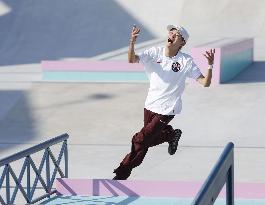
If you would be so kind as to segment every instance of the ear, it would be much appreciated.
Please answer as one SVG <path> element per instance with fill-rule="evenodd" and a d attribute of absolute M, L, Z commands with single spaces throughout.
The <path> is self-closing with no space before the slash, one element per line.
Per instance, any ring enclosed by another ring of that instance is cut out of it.
<path fill-rule="evenodd" d="M 187 42 L 183 41 L 182 42 L 181 46 L 184 46 L 186 43 Z"/>

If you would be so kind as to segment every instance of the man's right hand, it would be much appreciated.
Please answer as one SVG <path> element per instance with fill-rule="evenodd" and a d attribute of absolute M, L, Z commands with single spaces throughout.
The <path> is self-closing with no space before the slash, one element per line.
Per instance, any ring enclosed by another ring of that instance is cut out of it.
<path fill-rule="evenodd" d="M 135 26 L 135 24 L 132 29 L 131 36 L 131 42 L 135 42 L 140 32 L 140 28 Z"/>
<path fill-rule="evenodd" d="M 134 25 L 131 32 L 131 37 L 129 46 L 128 55 L 128 62 L 131 63 L 137 63 L 139 62 L 139 58 L 138 55 L 135 55 L 134 46 L 135 43 L 138 36 L 140 32 L 140 28 L 139 28 Z"/>

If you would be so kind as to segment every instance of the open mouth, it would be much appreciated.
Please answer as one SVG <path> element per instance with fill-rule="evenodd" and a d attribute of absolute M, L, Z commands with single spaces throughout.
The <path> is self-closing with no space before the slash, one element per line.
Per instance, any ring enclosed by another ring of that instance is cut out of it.
<path fill-rule="evenodd" d="M 169 38 L 168 39 L 168 43 L 171 43 L 172 45 L 173 42 L 174 41 Z"/>

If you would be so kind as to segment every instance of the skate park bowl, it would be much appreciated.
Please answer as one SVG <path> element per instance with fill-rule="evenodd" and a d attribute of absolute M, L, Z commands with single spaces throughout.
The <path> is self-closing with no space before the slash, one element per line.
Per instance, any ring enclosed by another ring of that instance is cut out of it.
<path fill-rule="evenodd" d="M 74 179 L 68 178 L 68 151 L 67 146 L 68 134 L 63 134 L 44 142 L 0 160 L 1 175 L 0 182 L 0 200 L 1 204 L 12 204 L 17 203 L 22 204 L 31 203 L 29 204 L 38 203 L 51 205 L 55 204 L 136 204 L 140 205 L 145 204 L 160 204 L 201 205 L 224 204 L 231 205 L 235 204 L 244 205 L 248 204 L 257 205 L 265 204 L 265 184 L 252 184 L 244 183 L 234 184 L 234 144 L 231 142 L 228 143 L 204 183 L 194 182 L 160 181 L 126 180 L 96 179 Z M 17 170 L 18 166 L 12 166 L 18 161 L 23 161 L 21 169 Z M 34 155 L 37 153 L 42 153 L 36 161 L 34 163 Z M 52 147 L 60 145 L 56 152 Z"/>
<path fill-rule="evenodd" d="M 30 203 L 59 204 L 191 204 L 203 185 L 203 182 L 226 142 L 234 141 L 236 156 L 234 194 L 235 204 L 248 205 L 264 204 L 264 135 L 263 130 L 264 124 L 265 40 L 264 11 L 265 1 L 255 0 L 251 1 L 229 0 L 214 2 L 210 0 L 173 0 L 165 1 L 155 0 L 143 1 L 139 0 L 129 1 L 119 0 L 75 1 L 53 0 L 33 1 L 16 1 L 0 0 L 0 40 L 0 87 L 1 154 L 0 181 L 0 204 L 11 204 L 14 199 L 20 204 Z M 150 151 L 152 157 L 134 172 L 133 178 L 127 182 L 110 180 L 113 166 L 129 145 L 129 137 L 142 123 L 141 103 L 139 97 L 144 100 L 148 80 L 140 64 L 126 64 L 130 27 L 136 23 L 142 30 L 136 46 L 148 42 L 143 48 L 157 45 L 166 34 L 165 26 L 169 23 L 180 23 L 188 29 L 191 37 L 188 44 L 195 54 L 190 53 L 198 64 L 203 56 L 193 56 L 202 48 L 212 48 L 218 44 L 216 51 L 220 59 L 215 61 L 213 85 L 226 84 L 208 89 L 187 88 L 185 110 L 180 120 L 176 119 L 172 124 L 182 127 L 187 137 L 181 143 L 179 153 L 173 157 L 169 157 L 165 151 L 166 145 L 156 147 L 156 153 Z M 50 136 L 54 136 L 67 130 L 75 140 L 52 145 L 49 143 L 14 156 L 3 159 L 5 157 L 46 140 Z M 214 204 L 226 204 L 226 191 L 224 187 Z M 254 64 L 251 66 L 251 42 L 250 38 L 254 38 Z M 68 163 L 67 144 L 71 150 L 70 173 L 68 178 Z M 85 193 L 77 189 L 76 185 L 89 187 Z M 112 154 L 107 156 L 100 151 L 102 147 Z M 206 115 L 202 117 L 200 111 L 196 115 L 196 110 L 205 110 Z M 146 189 L 160 192 L 148 195 Z M 226 46 L 232 39 L 237 46 Z M 100 124 L 105 121 L 105 132 Z M 196 127 L 189 129 L 193 121 Z M 104 164 L 96 164 L 102 160 L 106 160 Z M 228 57 L 229 48 L 233 58 Z M 35 152 L 39 147 L 44 150 Z M 166 168 L 172 164 L 172 169 Z M 203 160 L 198 160 L 201 155 Z"/>

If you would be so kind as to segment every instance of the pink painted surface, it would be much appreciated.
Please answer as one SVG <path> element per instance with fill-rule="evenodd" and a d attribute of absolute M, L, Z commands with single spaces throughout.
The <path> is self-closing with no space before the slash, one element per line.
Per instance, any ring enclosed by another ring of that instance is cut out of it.
<path fill-rule="evenodd" d="M 220 82 L 221 64 L 222 60 L 227 56 L 231 56 L 240 52 L 252 49 L 253 51 L 253 39 L 242 39 L 242 41 L 236 41 L 236 38 L 234 44 L 232 40 L 220 45 L 215 47 L 215 57 L 213 73 L 212 81 L 212 85 L 216 85 L 221 83 Z M 194 61 L 201 70 L 204 75 L 207 72 L 208 64 L 206 59 L 203 55 L 207 49 L 208 50 L 213 49 L 213 46 L 212 48 L 210 43 L 208 47 L 207 44 L 199 47 L 195 47 L 191 49 L 191 56 L 193 57 Z M 192 84 L 199 84 L 194 81 L 195 80 L 190 80 L 188 81 Z"/>
<path fill-rule="evenodd" d="M 94 195 L 111 196 L 134 196 L 157 197 L 172 197 L 191 198 L 195 197 L 201 187 L 202 183 L 200 182 L 190 182 L 168 181 L 132 181 L 128 180 L 124 181 L 123 180 L 97 179 L 56 179 L 56 188 L 59 194 L 64 195 L 83 195 L 90 196 Z M 245 199 L 265 199 L 265 183 L 235 183 L 235 197 Z M 224 198 L 225 196 L 225 189 L 221 192 L 219 197 Z"/>
<path fill-rule="evenodd" d="M 92 180 L 88 179 L 57 179 L 56 184 L 56 188 L 59 193 L 63 195 L 74 195 L 72 194 L 81 195 L 95 195 L 114 196 L 113 192 L 120 196 L 146 196 L 153 197 L 151 196 L 162 197 L 190 197 L 199 190 L 201 183 L 185 182 L 167 182 L 159 181 L 161 182 L 147 181 L 137 181 L 121 180 L 97 179 Z M 105 185 L 108 184 L 108 186 Z"/>
<path fill-rule="evenodd" d="M 207 73 L 208 65 L 207 59 L 202 55 L 207 51 L 211 49 L 212 48 L 206 47 L 197 47 L 191 49 L 191 56 L 192 56 L 194 61 L 204 75 Z M 215 48 L 215 57 L 213 73 L 212 80 L 212 85 L 216 85 L 220 83 L 220 75 L 221 57 L 221 48 Z M 192 84 L 199 84 L 194 80 L 189 80 L 188 82 Z"/>
<path fill-rule="evenodd" d="M 144 71 L 143 68 L 142 64 L 138 63 L 133 63 L 135 64 L 128 63 L 125 61 L 94 61 L 86 60 L 88 61 L 82 60 L 74 60 L 72 61 L 43 61 L 41 62 L 42 70 L 45 71 L 98 71 L 96 72 L 103 71 L 135 71 L 139 72 L 140 71 Z"/>

